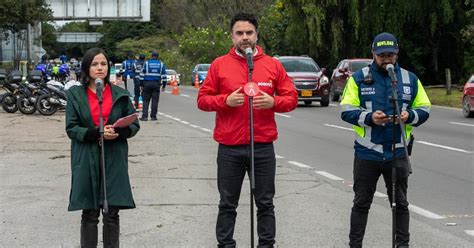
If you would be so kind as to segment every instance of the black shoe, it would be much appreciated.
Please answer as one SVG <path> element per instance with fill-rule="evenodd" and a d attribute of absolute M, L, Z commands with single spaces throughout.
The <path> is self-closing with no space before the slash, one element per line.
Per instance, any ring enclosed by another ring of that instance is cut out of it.
<path fill-rule="evenodd" d="M 151 117 L 151 121 L 157 121 L 157 118 L 155 117 Z"/>
<path fill-rule="evenodd" d="M 146 117 L 142 117 L 138 120 L 143 121 L 148 121 L 148 118 Z"/>

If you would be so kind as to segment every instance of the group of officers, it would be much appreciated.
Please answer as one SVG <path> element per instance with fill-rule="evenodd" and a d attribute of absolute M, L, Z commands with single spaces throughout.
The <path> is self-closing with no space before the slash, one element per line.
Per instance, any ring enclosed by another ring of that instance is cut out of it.
<path fill-rule="evenodd" d="M 135 107 L 137 110 L 139 107 L 139 100 L 142 95 L 143 103 L 142 115 L 140 119 L 142 121 L 148 121 L 148 111 L 151 99 L 151 108 L 150 117 L 152 121 L 157 119 L 157 114 L 160 91 L 164 91 L 167 83 L 166 70 L 165 64 L 158 59 L 158 52 L 152 51 L 150 60 L 145 60 L 145 54 L 140 54 L 137 60 L 133 52 L 128 52 L 127 59 L 123 61 L 122 66 L 123 73 L 122 74 L 123 81 L 125 82 L 125 88 L 128 89 L 127 83 L 127 79 L 133 79 L 134 85 L 133 95 Z"/>

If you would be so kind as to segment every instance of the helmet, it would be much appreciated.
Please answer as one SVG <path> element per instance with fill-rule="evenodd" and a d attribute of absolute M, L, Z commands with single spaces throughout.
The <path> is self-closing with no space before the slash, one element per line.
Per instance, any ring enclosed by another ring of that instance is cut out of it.
<path fill-rule="evenodd" d="M 145 55 L 144 54 L 140 54 L 139 57 L 140 60 L 144 60 L 145 59 Z"/>
<path fill-rule="evenodd" d="M 158 57 L 158 52 L 156 51 L 152 51 L 151 56 L 154 57 Z"/>
<path fill-rule="evenodd" d="M 44 64 L 38 64 L 35 68 L 35 70 L 40 70 L 44 76 L 45 74 L 46 76 L 47 70 L 47 66 Z"/>
<path fill-rule="evenodd" d="M 59 74 L 64 74 L 68 75 L 69 73 L 69 66 L 66 64 L 62 64 L 61 66 L 60 64 L 59 70 Z"/>

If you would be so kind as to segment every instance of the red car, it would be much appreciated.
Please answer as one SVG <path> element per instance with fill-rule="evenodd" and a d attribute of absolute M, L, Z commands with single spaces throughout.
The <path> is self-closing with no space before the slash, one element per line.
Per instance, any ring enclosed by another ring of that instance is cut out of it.
<path fill-rule="evenodd" d="M 463 100 L 462 98 L 463 104 L 463 113 L 466 118 L 470 118 L 474 117 L 474 74 L 471 75 L 471 76 L 464 86 L 463 93 Z"/>
<path fill-rule="evenodd" d="M 362 58 L 360 59 L 345 59 L 339 62 L 338 66 L 334 70 L 331 79 L 331 83 L 330 90 L 331 88 L 330 96 L 332 101 L 339 101 L 340 97 L 341 96 L 348 79 L 350 78 L 353 73 L 371 64 L 373 60 L 369 59 Z"/>
<path fill-rule="evenodd" d="M 321 107 L 327 107 L 329 104 L 329 81 L 328 77 L 324 75 L 327 69 L 323 68 L 320 68 L 316 62 L 311 58 L 307 56 L 277 56 L 276 58 L 281 62 L 288 75 L 292 80 L 298 93 L 298 101 L 303 101 L 307 105 L 311 105 L 313 101 L 320 102 Z"/>

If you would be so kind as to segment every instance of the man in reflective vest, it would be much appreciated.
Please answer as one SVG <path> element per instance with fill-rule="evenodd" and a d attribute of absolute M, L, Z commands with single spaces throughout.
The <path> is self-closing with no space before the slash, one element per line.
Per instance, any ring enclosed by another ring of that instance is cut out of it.
<path fill-rule="evenodd" d="M 127 60 L 124 60 L 122 64 L 122 69 L 123 71 L 122 76 L 122 80 L 123 80 L 125 85 L 125 89 L 129 90 L 128 89 L 128 85 L 127 78 L 134 79 L 135 77 L 136 65 L 136 61 L 134 57 L 134 53 L 132 52 L 128 52 L 127 56 Z"/>
<path fill-rule="evenodd" d="M 343 94 L 341 103 L 342 111 L 341 116 L 344 121 L 352 124 L 355 132 L 355 153 L 353 173 L 354 179 L 353 189 L 355 193 L 351 215 L 349 242 L 350 247 L 361 247 L 365 231 L 369 211 L 380 175 L 384 177 L 390 203 L 392 203 L 392 167 L 396 166 L 397 170 L 396 197 L 396 247 L 409 247 L 409 214 L 407 196 L 407 187 L 408 177 L 411 171 L 404 148 L 399 124 L 392 122 L 391 116 L 396 114 L 391 97 L 392 95 L 392 81 L 386 69 L 388 64 L 394 65 L 394 71 L 398 80 L 397 88 L 400 116 L 397 121 L 405 123 L 406 142 L 410 141 L 412 128 L 423 124 L 429 117 L 431 104 L 424 90 L 420 81 L 415 74 L 400 67 L 397 62 L 399 50 L 397 40 L 391 33 L 381 33 L 375 37 L 372 45 L 373 63 L 353 74 L 348 81 Z M 392 146 L 395 141 L 396 150 L 392 152 Z"/>
<path fill-rule="evenodd" d="M 157 120 L 157 114 L 158 106 L 160 91 L 160 85 L 163 92 L 166 86 L 167 81 L 166 76 L 166 68 L 163 62 L 157 59 L 159 54 L 156 51 L 152 51 L 151 59 L 146 61 L 143 67 L 142 72 L 144 77 L 143 79 L 142 90 L 143 104 L 142 117 L 139 119 L 143 121 L 148 121 L 148 111 L 151 98 L 151 110 L 150 114 L 151 120 Z"/>

